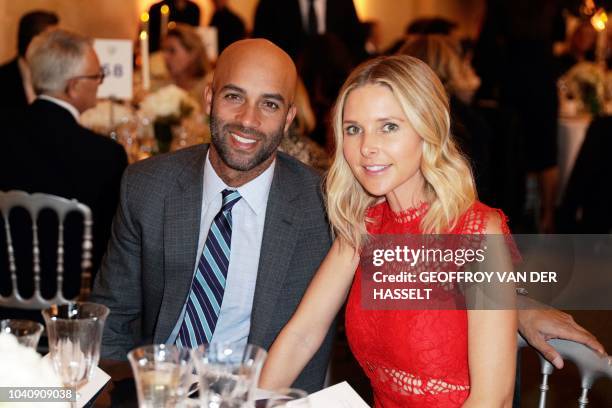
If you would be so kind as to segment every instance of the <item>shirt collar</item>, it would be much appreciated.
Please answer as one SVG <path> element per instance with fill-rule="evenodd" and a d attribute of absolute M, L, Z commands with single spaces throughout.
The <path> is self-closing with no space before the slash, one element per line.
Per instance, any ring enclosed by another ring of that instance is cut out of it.
<path fill-rule="evenodd" d="M 224 189 L 235 189 L 239 192 L 241 196 L 256 215 L 260 215 L 265 210 L 269 193 L 273 178 L 276 160 L 262 173 L 254 179 L 243 185 L 237 188 L 227 186 L 217 174 L 210 162 L 209 156 L 210 152 L 208 150 L 205 162 L 204 175 L 203 200 L 206 205 L 208 205 L 219 196 Z"/>
<path fill-rule="evenodd" d="M 79 118 L 80 116 L 78 111 L 74 106 L 67 102 L 58 98 L 57 98 L 44 94 L 38 96 L 38 99 L 45 100 L 54 103 L 67 110 L 74 117 L 77 122 L 79 122 Z"/>

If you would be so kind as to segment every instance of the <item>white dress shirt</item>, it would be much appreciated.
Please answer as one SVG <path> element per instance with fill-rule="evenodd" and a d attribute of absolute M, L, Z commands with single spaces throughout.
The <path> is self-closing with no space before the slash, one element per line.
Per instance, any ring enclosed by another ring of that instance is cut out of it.
<path fill-rule="evenodd" d="M 45 100 L 56 104 L 65 109 L 69 111 L 72 116 L 74 117 L 77 122 L 79 122 L 79 118 L 80 116 L 78 111 L 74 106 L 69 103 L 65 101 L 48 95 L 43 94 L 38 96 L 38 99 Z"/>
<path fill-rule="evenodd" d="M 314 7 L 315 13 L 317 17 L 317 28 L 318 34 L 324 34 L 326 31 L 326 10 L 327 0 L 314 0 Z M 299 4 L 302 17 L 302 21 L 305 32 L 309 26 L 309 0 L 299 0 Z"/>
<path fill-rule="evenodd" d="M 232 231 L 229 267 L 223 299 L 219 316 L 213 336 L 211 341 L 218 342 L 238 341 L 246 343 L 250 330 L 250 321 L 258 269 L 268 197 L 274 173 L 275 161 L 263 173 L 243 186 L 236 188 L 242 197 L 232 208 Z M 227 186 L 216 173 L 210 162 L 208 152 L 205 164 L 203 183 L 203 195 L 197 257 L 194 261 L 194 277 L 212 221 L 221 208 L 222 200 L 221 192 L 225 189 L 236 189 Z M 184 306 L 178 321 L 167 342 L 172 345 L 175 341 L 184 318 L 185 308 Z"/>

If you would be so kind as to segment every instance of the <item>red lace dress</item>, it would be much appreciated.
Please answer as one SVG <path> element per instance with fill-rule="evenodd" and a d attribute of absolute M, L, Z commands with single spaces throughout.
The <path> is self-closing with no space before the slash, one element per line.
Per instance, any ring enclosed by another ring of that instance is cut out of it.
<path fill-rule="evenodd" d="M 354 355 L 369 378 L 373 388 L 376 407 L 460 407 L 469 394 L 470 385 L 468 363 L 467 311 L 463 310 L 364 310 L 361 305 L 361 270 L 357 269 L 346 307 L 346 328 L 349 344 Z M 383 202 L 369 209 L 367 216 L 375 221 L 367 226 L 370 234 L 420 234 L 419 224 L 427 209 L 427 204 L 397 214 L 392 212 L 387 203 Z M 503 233 L 509 233 L 504 214 L 477 202 L 459 219 L 451 234 L 478 234 L 484 232 L 487 218 L 492 211 L 502 215 Z"/>

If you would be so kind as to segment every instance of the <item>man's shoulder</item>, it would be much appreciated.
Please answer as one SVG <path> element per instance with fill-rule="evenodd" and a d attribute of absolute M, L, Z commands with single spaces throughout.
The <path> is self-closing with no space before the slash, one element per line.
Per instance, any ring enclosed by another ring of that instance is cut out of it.
<path fill-rule="evenodd" d="M 201 144 L 173 152 L 151 157 L 147 159 L 137 162 L 129 166 L 127 171 L 128 177 L 135 179 L 147 179 L 154 182 L 159 180 L 167 184 L 170 181 L 174 181 L 188 168 L 192 170 L 196 167 L 203 165 L 208 146 Z"/>

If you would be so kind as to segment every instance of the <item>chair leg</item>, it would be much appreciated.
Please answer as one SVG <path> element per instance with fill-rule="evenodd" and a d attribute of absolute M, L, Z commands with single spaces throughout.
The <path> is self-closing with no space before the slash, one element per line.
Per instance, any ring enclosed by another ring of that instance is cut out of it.
<path fill-rule="evenodd" d="M 588 388 L 582 388 L 582 392 L 580 398 L 578 399 L 579 405 L 580 408 L 583 408 L 587 406 L 589 402 L 587 395 L 589 390 Z"/>
<path fill-rule="evenodd" d="M 546 406 L 546 400 L 547 392 L 549 389 L 548 380 L 549 374 L 543 373 L 542 378 L 542 382 L 539 387 L 540 391 L 540 397 L 539 401 L 538 408 L 545 408 Z"/>

